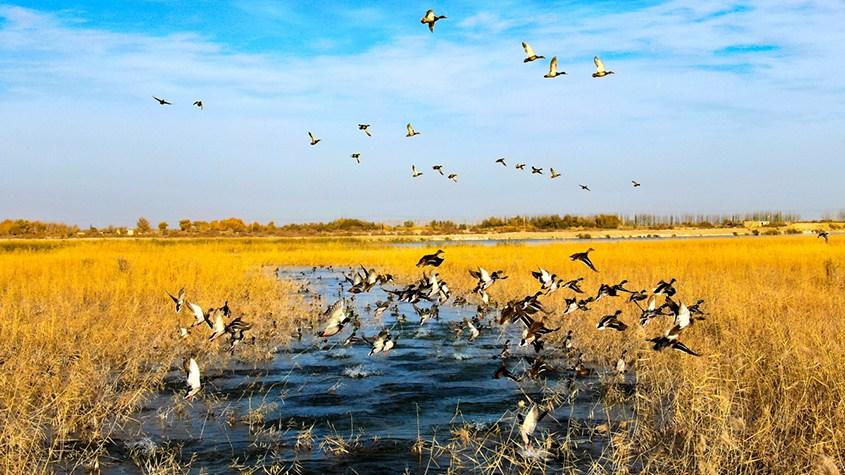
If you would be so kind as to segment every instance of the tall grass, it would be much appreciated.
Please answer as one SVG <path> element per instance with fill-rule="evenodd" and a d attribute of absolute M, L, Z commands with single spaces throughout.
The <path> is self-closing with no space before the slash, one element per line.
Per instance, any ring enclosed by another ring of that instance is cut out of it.
<path fill-rule="evenodd" d="M 446 261 L 438 271 L 458 293 L 468 293 L 473 286 L 468 268 L 504 269 L 511 277 L 492 286 L 491 297 L 499 303 L 537 290 L 529 272 L 541 266 L 566 277 L 585 276 L 584 288 L 593 293 L 599 284 L 629 280 L 628 288 L 649 289 L 659 280 L 677 277 L 680 300 L 706 299 L 707 320 L 691 326 L 681 339 L 703 356 L 696 358 L 675 352 L 653 353 L 643 340 L 662 331 L 659 323 L 642 329 L 637 325 L 635 308 L 619 299 L 604 298 L 590 313 L 551 317 L 572 331 L 592 366 L 614 362 L 624 348 L 635 357 L 637 423 L 612 436 L 616 469 L 661 473 L 806 473 L 845 462 L 845 326 L 842 309 L 845 304 L 845 246 L 832 239 L 830 246 L 808 236 L 680 241 L 590 242 L 598 274 L 567 258 L 588 244 L 446 246 Z M 414 265 L 420 255 L 434 249 L 399 247 L 363 240 L 184 240 L 176 241 L 92 241 L 0 249 L 0 419 L 0 467 L 19 472 L 22 467 L 46 469 L 67 440 L 88 439 L 95 447 L 117 415 L 133 413 L 142 397 L 187 350 L 172 336 L 178 319 L 163 290 L 186 286 L 190 297 L 208 307 L 229 300 L 231 305 L 269 328 L 269 318 L 288 324 L 301 313 L 290 312 L 280 285 L 261 269 L 268 265 L 367 265 L 408 280 L 420 276 Z M 631 328 L 623 333 L 598 332 L 594 327 L 601 315 L 621 307 Z M 543 298 L 550 307 L 560 310 L 566 291 Z M 190 351 L 209 352 L 214 348 L 199 346 Z"/>

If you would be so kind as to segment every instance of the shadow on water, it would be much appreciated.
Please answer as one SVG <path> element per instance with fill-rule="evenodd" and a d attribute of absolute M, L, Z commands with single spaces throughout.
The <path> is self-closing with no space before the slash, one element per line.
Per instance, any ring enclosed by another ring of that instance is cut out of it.
<path fill-rule="evenodd" d="M 448 451 L 413 451 L 421 439 L 430 448 L 432 439 L 446 445 L 456 429 L 465 426 L 478 433 L 496 434 L 495 440 L 516 445 L 518 439 L 517 402 L 527 396 L 537 401 L 555 389 L 570 396 L 570 402 L 561 405 L 538 425 L 538 432 L 575 435 L 574 428 L 591 428 L 608 421 L 630 420 L 632 411 L 622 404 L 606 405 L 600 397 L 602 383 L 597 375 L 577 380 L 578 394 L 572 394 L 570 362 L 550 345 L 543 351 L 553 368 L 544 381 L 518 384 L 510 380 L 491 378 L 499 363 L 497 356 L 505 340 L 518 343 L 520 329 L 515 324 L 503 330 L 488 315 L 481 328 L 481 337 L 470 343 L 465 336 L 456 339 L 453 324 L 476 314 L 473 306 L 441 305 L 439 320 L 429 320 L 423 327 L 411 306 L 405 303 L 376 319 L 368 310 L 388 295 L 377 286 L 370 293 L 354 295 L 352 302 L 363 322 L 358 335 L 374 336 L 386 326 L 397 339 L 397 347 L 388 353 L 369 356 L 369 344 L 342 345 L 351 328 L 327 340 L 307 335 L 277 353 L 271 361 L 255 365 L 233 364 L 224 370 L 204 369 L 204 388 L 200 398 L 189 404 L 180 400 L 185 387 L 183 371 L 174 368 L 160 392 L 149 399 L 144 409 L 114 437 L 104 473 L 139 473 L 137 455 L 172 453 L 177 461 L 205 473 L 228 473 L 240 467 L 267 465 L 296 468 L 307 473 L 434 473 L 447 472 L 451 462 Z M 324 307 L 337 298 L 342 270 L 283 268 L 278 271 L 279 278 L 300 281 L 309 288 L 307 296 L 321 299 Z M 525 356 L 534 356 L 533 350 L 512 345 L 511 370 L 518 374 L 528 366 Z M 602 442 L 587 440 L 577 452 L 588 462 L 602 452 Z M 544 465 L 550 473 L 563 464 L 578 467 L 577 459 Z"/>

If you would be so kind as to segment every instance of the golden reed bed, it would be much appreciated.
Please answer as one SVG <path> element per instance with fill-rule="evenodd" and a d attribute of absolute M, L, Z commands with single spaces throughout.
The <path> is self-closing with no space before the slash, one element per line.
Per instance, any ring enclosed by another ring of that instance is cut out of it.
<path fill-rule="evenodd" d="M 634 401 L 639 421 L 610 437 L 609 457 L 616 472 L 683 473 L 832 473 L 845 462 L 845 246 L 834 238 L 829 245 L 809 236 L 676 241 L 580 242 L 544 245 L 446 246 L 446 261 L 438 270 L 458 294 L 468 292 L 474 284 L 466 270 L 478 266 L 505 270 L 510 278 L 493 286 L 491 296 L 497 303 L 536 291 L 529 271 L 541 266 L 566 277 L 586 276 L 584 288 L 593 293 L 599 284 L 628 279 L 630 288 L 650 288 L 659 280 L 676 276 L 681 300 L 706 299 L 707 320 L 697 323 L 683 335 L 684 342 L 703 355 L 699 359 L 675 352 L 653 353 L 643 340 L 661 331 L 659 326 L 638 328 L 634 309 L 620 299 L 604 299 L 588 314 L 553 318 L 573 330 L 591 365 L 608 365 L 625 349 L 634 356 L 638 387 Z M 35 242 L 0 243 L 0 470 L 7 472 L 49 471 L 68 440 L 81 440 L 94 449 L 120 415 L 131 415 L 146 392 L 154 389 L 167 369 L 190 352 L 217 352 L 204 344 L 185 349 L 174 335 L 177 323 L 188 317 L 175 315 L 164 291 L 187 287 L 190 298 L 210 307 L 224 301 L 256 323 L 262 343 L 284 342 L 302 311 L 292 311 L 297 303 L 282 297 L 288 289 L 261 268 L 274 265 L 365 264 L 398 276 L 399 282 L 418 277 L 417 258 L 434 248 L 392 247 L 388 244 L 353 240 L 228 240 Z M 597 332 L 594 325 L 603 314 L 615 308 L 624 308 L 623 318 L 633 327 L 624 333 Z M 566 257 L 590 245 L 597 250 L 591 255 L 601 273 L 594 273 Z M 561 291 L 543 300 L 557 310 L 567 293 Z M 269 353 L 254 350 L 246 356 L 269 357 Z"/>

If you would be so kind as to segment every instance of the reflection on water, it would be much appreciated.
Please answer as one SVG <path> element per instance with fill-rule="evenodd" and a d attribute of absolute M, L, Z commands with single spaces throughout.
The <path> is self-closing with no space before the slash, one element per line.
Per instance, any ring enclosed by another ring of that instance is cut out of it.
<path fill-rule="evenodd" d="M 104 464 L 105 473 L 138 473 L 131 456 L 172 453 L 178 461 L 209 473 L 227 473 L 239 467 L 259 465 L 295 466 L 304 472 L 327 473 L 437 473 L 449 470 L 449 453 L 417 453 L 413 450 L 416 440 L 447 442 L 456 427 L 465 426 L 481 432 L 496 427 L 499 440 L 518 440 L 517 402 L 527 396 L 539 401 L 553 389 L 572 396 L 571 362 L 550 344 L 543 352 L 554 371 L 547 373 L 545 382 L 516 382 L 506 379 L 492 379 L 504 340 L 519 341 L 520 328 L 513 324 L 503 331 L 489 316 L 482 322 L 480 338 L 470 343 L 466 337 L 456 338 L 453 324 L 476 314 L 473 306 L 441 305 L 440 320 L 429 320 L 423 327 L 410 305 L 403 304 L 375 319 L 367 310 L 388 296 L 378 286 L 369 293 L 355 295 L 352 304 L 361 316 L 362 327 L 357 334 L 372 337 L 386 326 L 397 339 L 397 347 L 385 355 L 368 356 L 369 344 L 342 345 L 352 328 L 347 328 L 327 341 L 306 334 L 301 341 L 279 351 L 271 362 L 256 365 L 233 364 L 224 369 L 204 368 L 204 388 L 200 398 L 189 405 L 180 401 L 185 385 L 182 371 L 174 367 L 161 391 L 149 400 L 142 412 L 115 437 L 110 451 L 111 463 Z M 617 406 L 609 408 L 600 402 L 601 381 L 597 375 L 577 381 L 578 393 L 541 422 L 537 431 L 573 435 L 573 427 L 593 427 L 604 422 L 608 416 L 616 420 L 631 418 L 629 409 Z M 324 306 L 336 298 L 342 277 L 340 270 L 280 268 L 279 277 L 308 283 L 310 299 L 321 297 Z M 530 365 L 524 356 L 534 356 L 532 349 L 513 346 L 510 370 L 519 374 Z M 587 460 L 600 454 L 601 443 L 582 443 L 578 453 Z"/>

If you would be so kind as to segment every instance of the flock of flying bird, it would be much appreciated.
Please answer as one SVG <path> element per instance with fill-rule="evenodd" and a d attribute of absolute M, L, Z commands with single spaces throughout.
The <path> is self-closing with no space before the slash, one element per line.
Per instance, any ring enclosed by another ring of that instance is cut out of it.
<path fill-rule="evenodd" d="M 518 348 L 526 347 L 537 355 L 521 375 L 510 372 L 508 361 L 512 355 L 511 341 L 507 340 L 495 357 L 501 361 L 492 377 L 496 379 L 507 378 L 519 383 L 524 380 L 537 380 L 553 369 L 539 353 L 544 352 L 547 335 L 559 331 L 561 326 L 549 327 L 548 321 L 553 313 L 540 300 L 564 289 L 572 292 L 572 297 L 565 297 L 563 315 L 590 311 L 590 305 L 605 298 L 611 299 L 626 296 L 624 301 L 635 305 L 639 325 L 644 326 L 662 318 L 670 318 L 671 322 L 664 331 L 646 340 L 655 352 L 670 349 L 694 356 L 700 355 L 678 339 L 694 322 L 705 319 L 701 299 L 690 305 L 675 300 L 677 279 L 658 282 L 651 291 L 627 289 L 627 279 L 615 284 L 601 284 L 595 295 L 587 296 L 581 285 L 583 277 L 567 280 L 542 268 L 531 273 L 540 288 L 533 294 L 507 302 L 501 308 L 491 305 L 488 291 L 496 282 L 509 278 L 502 269 L 492 272 L 480 267 L 468 272 L 477 281 L 472 293 L 479 300 L 474 317 L 453 323 L 456 339 L 466 335 L 468 342 L 476 340 L 484 329 L 491 328 L 495 324 L 505 327 L 510 324 L 519 324 L 522 328 Z M 392 306 L 398 323 L 404 323 L 408 320 L 398 309 L 398 304 L 410 304 L 419 318 L 419 326 L 439 317 L 439 307 L 452 299 L 453 306 L 472 305 L 466 296 L 453 296 L 448 283 L 439 276 L 436 270 L 445 260 L 444 251 L 439 249 L 435 253 L 422 256 L 416 265 L 424 270 L 420 280 L 403 286 L 385 287 L 394 283 L 393 276 L 362 267 L 360 271 L 343 275 L 350 294 L 367 293 L 376 286 L 382 286 L 389 296 L 387 300 L 375 302 L 372 319 L 377 320 Z M 330 338 L 340 334 L 349 325 L 353 331 L 342 341 L 344 345 L 363 343 L 370 345 L 369 355 L 386 354 L 398 345 L 398 335 L 392 334 L 392 328 L 383 328 L 372 338 L 358 334 L 361 324 L 358 314 L 352 309 L 347 298 L 341 297 L 323 313 L 323 329 L 317 335 L 321 338 Z M 585 364 L 583 353 L 577 350 L 573 340 L 573 332 L 569 329 L 560 347 L 572 363 L 572 379 L 590 376 L 594 371 Z M 533 402 L 522 418 L 520 433 L 525 445 L 530 445 L 530 436 L 546 412 Z M 624 312 L 620 309 L 600 318 L 596 326 L 597 330 L 626 331 L 630 326 L 621 319 Z M 594 272 L 599 272 L 589 255 L 595 250 L 591 249 L 570 255 L 571 261 L 581 263 Z M 624 375 L 628 367 L 627 350 L 622 352 L 612 371 L 617 376 Z M 489 320 L 488 315 L 497 310 L 499 315 Z"/>
<path fill-rule="evenodd" d="M 439 16 L 430 8 L 421 19 L 421 23 L 428 26 L 429 30 L 433 33 L 437 22 L 447 18 L 446 16 Z M 594 56 L 595 72 L 591 73 L 593 78 L 602 78 L 614 74 L 613 70 L 607 70 L 599 56 Z M 530 44 L 522 41 L 522 47 L 525 54 L 524 63 L 528 63 L 543 59 L 546 56 L 536 54 Z M 559 71 L 557 57 L 553 56 L 549 63 L 549 69 L 543 78 L 555 78 L 568 74 L 564 71 Z M 441 175 L 456 183 L 458 182 L 458 173 L 444 174 L 443 165 L 433 165 L 432 169 Z M 406 137 L 411 138 L 421 134 L 408 122 L 406 126 Z M 323 140 L 316 137 L 312 132 L 308 130 L 309 144 L 314 147 Z M 425 174 L 412 163 L 411 168 L 411 178 L 417 178 Z M 358 129 L 368 136 L 372 137 L 369 124 L 358 124 Z M 531 165 L 531 174 L 544 175 L 544 167 L 536 167 Z M 357 164 L 361 164 L 361 153 L 356 152 L 349 155 Z M 561 173 L 550 167 L 549 174 L 551 180 L 560 177 Z M 161 106 L 172 105 L 168 100 L 152 96 Z M 203 109 L 203 100 L 194 100 L 193 105 L 199 109 Z M 518 170 L 525 170 L 526 163 L 519 163 L 514 167 Z M 591 191 L 587 185 L 579 184 L 580 190 Z M 506 167 L 505 158 L 500 158 L 495 161 Z M 641 187 L 640 183 L 632 179 L 633 187 Z"/>
<path fill-rule="evenodd" d="M 466 335 L 469 342 L 476 340 L 483 331 L 498 325 L 504 330 L 509 324 L 519 324 L 522 329 L 517 346 L 535 354 L 530 365 L 519 376 L 510 371 L 508 361 L 513 356 L 511 341 L 507 340 L 494 358 L 500 361 L 492 377 L 496 379 L 507 378 L 519 384 L 524 380 L 538 380 L 554 369 L 546 361 L 543 355 L 548 334 L 560 331 L 560 326 L 550 327 L 549 322 L 553 316 L 541 300 L 561 291 L 572 292 L 564 298 L 563 316 L 579 312 L 589 312 L 592 304 L 601 300 L 625 297 L 623 301 L 635 305 L 639 325 L 644 327 L 659 319 L 670 318 L 671 322 L 664 330 L 646 340 L 655 352 L 670 349 L 694 356 L 700 356 L 679 339 L 683 332 L 695 322 L 704 319 L 703 299 L 691 305 L 675 300 L 677 279 L 659 282 L 650 290 L 629 289 L 627 279 L 614 284 L 601 284 L 595 295 L 588 295 L 582 287 L 584 276 L 568 280 L 541 267 L 531 273 L 539 286 L 536 292 L 501 305 L 491 304 L 489 291 L 497 282 L 509 278 L 503 270 L 490 272 L 481 267 L 468 271 L 476 282 L 471 293 L 464 296 L 454 296 L 447 282 L 440 277 L 437 270 L 445 260 L 445 251 L 438 249 L 435 253 L 422 256 L 416 264 L 422 271 L 422 278 L 405 286 L 396 284 L 392 275 L 365 268 L 346 274 L 339 290 L 341 296 L 322 313 L 316 338 L 325 340 L 338 336 L 345 328 L 352 327 L 352 331 L 342 340 L 336 340 L 344 345 L 369 344 L 369 355 L 388 354 L 398 345 L 398 335 L 393 333 L 393 327 L 384 327 L 370 337 L 358 333 L 362 325 L 359 314 L 351 304 L 355 294 L 367 293 L 378 286 L 388 294 L 388 299 L 365 307 L 376 323 L 391 307 L 397 323 L 407 323 L 407 317 L 399 311 L 399 305 L 408 303 L 419 318 L 419 326 L 440 318 L 439 306 L 451 301 L 454 306 L 476 306 L 475 315 L 452 324 L 456 339 Z M 179 327 L 180 335 L 185 339 L 195 327 L 208 326 L 210 342 L 224 335 L 229 335 L 229 351 L 233 352 L 252 325 L 233 315 L 227 302 L 221 307 L 204 311 L 201 306 L 187 300 L 182 288 L 177 295 L 168 294 L 178 313 L 187 306 L 193 317 L 190 327 Z M 570 369 L 572 379 L 590 376 L 594 370 L 585 365 L 584 354 L 574 345 L 573 332 L 569 330 L 559 346 L 563 354 L 572 364 Z M 530 446 L 530 437 L 538 423 L 548 411 L 533 402 L 521 417 L 520 434 L 526 446 Z M 190 400 L 202 389 L 199 364 L 192 356 L 184 363 L 188 387 L 184 398 Z M 597 330 L 627 331 L 631 325 L 623 320 L 623 310 L 619 309 L 610 314 L 602 316 L 596 324 Z M 591 249 L 570 255 L 571 261 L 581 263 L 593 272 L 599 272 L 589 254 L 595 250 Z M 629 365 L 624 350 L 612 370 L 613 375 L 623 376 Z M 303 334 L 301 326 L 296 335 L 301 339 Z M 471 298 L 478 299 L 478 305 L 469 302 Z M 344 291 L 353 295 L 348 297 L 341 295 Z M 658 298 L 664 301 L 658 306 Z"/>

